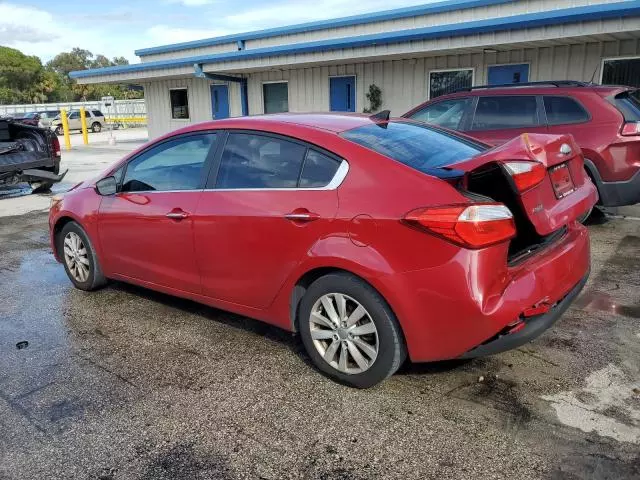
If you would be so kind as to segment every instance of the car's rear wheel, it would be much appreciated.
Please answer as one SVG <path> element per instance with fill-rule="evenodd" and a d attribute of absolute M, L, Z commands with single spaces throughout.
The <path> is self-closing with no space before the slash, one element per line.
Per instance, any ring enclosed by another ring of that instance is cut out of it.
<path fill-rule="evenodd" d="M 94 290 L 101 287 L 106 284 L 106 279 L 103 274 L 96 256 L 94 248 L 89 238 L 86 233 L 78 223 L 72 221 L 65 225 L 57 237 L 57 251 L 63 262 L 66 273 L 76 288 L 87 291 Z"/>
<path fill-rule="evenodd" d="M 93 133 L 98 133 L 101 131 L 102 127 L 100 123 L 98 122 L 94 122 L 91 126 L 91 127 Z"/>
<path fill-rule="evenodd" d="M 367 283 L 355 276 L 344 273 L 336 273 L 321 277 L 309 287 L 302 300 L 300 308 L 299 327 L 302 340 L 307 352 L 318 369 L 329 376 L 343 383 L 359 388 L 367 388 L 375 385 L 395 373 L 406 357 L 406 350 L 401 330 L 394 314 L 381 295 Z"/>
<path fill-rule="evenodd" d="M 55 128 L 55 134 L 58 136 L 62 136 L 64 133 L 63 127 L 60 125 Z"/>

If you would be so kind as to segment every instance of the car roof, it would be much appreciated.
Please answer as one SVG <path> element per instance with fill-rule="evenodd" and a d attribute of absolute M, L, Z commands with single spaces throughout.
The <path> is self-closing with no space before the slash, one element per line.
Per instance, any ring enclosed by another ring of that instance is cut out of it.
<path fill-rule="evenodd" d="M 611 94 L 625 90 L 633 89 L 632 87 L 624 86 L 605 85 L 565 86 L 555 86 L 551 84 L 545 85 L 532 85 L 495 87 L 474 87 L 473 89 L 463 90 L 438 97 L 438 99 L 451 98 L 469 96 L 524 95 L 522 94 L 535 95 L 563 95 L 582 92 L 595 92 L 605 96 Z"/>
<path fill-rule="evenodd" d="M 372 118 L 370 115 L 349 113 L 283 113 L 279 114 L 260 115 L 231 118 L 209 121 L 198 124 L 196 129 L 200 130 L 208 128 L 245 128 L 250 129 L 256 126 L 268 127 L 270 125 L 296 125 L 339 133 L 362 126 L 379 123 L 380 119 Z"/>

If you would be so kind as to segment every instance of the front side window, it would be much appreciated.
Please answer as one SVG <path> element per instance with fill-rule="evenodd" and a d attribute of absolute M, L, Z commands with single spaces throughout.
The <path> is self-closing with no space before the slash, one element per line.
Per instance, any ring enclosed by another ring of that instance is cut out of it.
<path fill-rule="evenodd" d="M 589 120 L 589 115 L 583 107 L 575 100 L 569 97 L 553 96 L 547 96 L 543 97 L 548 125 L 558 125 L 585 122 Z"/>
<path fill-rule="evenodd" d="M 467 108 L 471 104 L 471 99 L 467 98 L 446 100 L 429 105 L 419 111 L 412 114 L 409 118 L 416 120 L 434 124 L 454 130 L 459 129 L 462 119 Z"/>
<path fill-rule="evenodd" d="M 514 128 L 521 128 L 539 125 L 538 115 L 537 100 L 535 96 L 519 96 L 511 95 L 509 96 L 498 96 L 480 97 L 476 109 L 471 130 L 484 130 Z"/>
<path fill-rule="evenodd" d="M 434 71 L 429 73 L 429 98 L 432 99 L 445 94 L 452 93 L 459 89 L 472 87 L 473 83 L 473 69 L 462 69 L 464 70 Z"/>
<path fill-rule="evenodd" d="M 214 132 L 205 134 L 189 135 L 177 138 L 163 143 L 146 151 L 128 163 L 122 183 L 121 190 L 125 192 L 142 191 L 159 191 L 190 190 L 199 189 L 204 164 L 209 153 L 215 147 L 217 136 Z"/>
<path fill-rule="evenodd" d="M 94 116 L 101 117 L 103 116 L 102 112 L 98 110 L 93 110 L 92 113 Z"/>
<path fill-rule="evenodd" d="M 239 133 L 230 133 L 221 158 L 215 187 L 219 189 L 268 188 L 296 188 L 307 148 L 300 144 L 275 137 L 263 135 Z"/>
<path fill-rule="evenodd" d="M 280 82 L 278 83 L 267 83 L 263 84 L 264 114 L 289 112 L 288 99 L 288 83 L 284 82 Z"/>
<path fill-rule="evenodd" d="M 342 133 L 342 137 L 402 163 L 424 173 L 429 173 L 429 170 L 453 164 L 469 158 L 484 150 L 483 146 L 462 139 L 456 136 L 423 124 L 416 124 L 405 122 L 388 122 L 384 127 L 374 124 L 356 128 Z"/>
<path fill-rule="evenodd" d="M 77 111 L 73 111 L 75 112 L 71 112 L 68 116 L 68 119 L 76 119 L 80 118 L 80 113 Z"/>
<path fill-rule="evenodd" d="M 189 119 L 188 92 L 186 88 L 181 88 L 179 89 L 172 89 L 169 91 L 170 97 L 171 119 Z"/>

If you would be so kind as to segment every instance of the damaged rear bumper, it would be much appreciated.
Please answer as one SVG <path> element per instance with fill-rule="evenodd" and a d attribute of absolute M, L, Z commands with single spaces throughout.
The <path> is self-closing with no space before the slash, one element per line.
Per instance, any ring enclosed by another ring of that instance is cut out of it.
<path fill-rule="evenodd" d="M 582 290 L 588 279 L 589 271 L 572 289 L 569 293 L 547 312 L 543 314 L 530 317 L 523 320 L 525 326 L 514 333 L 507 333 L 496 337 L 470 350 L 458 358 L 467 359 L 496 354 L 516 348 L 533 340 L 539 336 L 552 326 L 562 315 L 569 307 Z"/>

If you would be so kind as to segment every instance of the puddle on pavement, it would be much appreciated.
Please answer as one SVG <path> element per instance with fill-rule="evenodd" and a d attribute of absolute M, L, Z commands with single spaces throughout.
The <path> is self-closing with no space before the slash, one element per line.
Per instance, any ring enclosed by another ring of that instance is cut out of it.
<path fill-rule="evenodd" d="M 597 291 L 589 291 L 581 296 L 575 303 L 575 307 L 579 308 L 586 311 L 596 311 L 607 312 L 633 318 L 640 318 L 640 305 L 632 306 L 624 305 L 620 305 L 618 300 L 615 299 L 612 295 L 605 292 Z"/>

